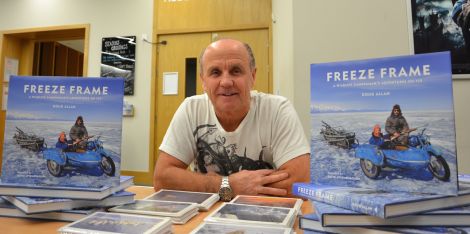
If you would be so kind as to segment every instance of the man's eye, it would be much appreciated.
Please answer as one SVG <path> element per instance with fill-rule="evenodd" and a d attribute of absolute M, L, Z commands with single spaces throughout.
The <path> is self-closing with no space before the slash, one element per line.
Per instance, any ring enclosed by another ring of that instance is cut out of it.
<path fill-rule="evenodd" d="M 237 68 L 233 69 L 232 69 L 231 73 L 232 71 L 232 74 L 240 74 L 241 73 L 241 69 Z"/>
<path fill-rule="evenodd" d="M 212 75 L 219 75 L 220 73 L 221 72 L 217 70 L 213 70 L 209 73 Z"/>

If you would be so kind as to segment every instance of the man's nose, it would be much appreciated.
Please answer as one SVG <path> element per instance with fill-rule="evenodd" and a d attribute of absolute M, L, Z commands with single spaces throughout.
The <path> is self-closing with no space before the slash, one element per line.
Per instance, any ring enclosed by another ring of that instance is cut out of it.
<path fill-rule="evenodd" d="M 220 86 L 225 87 L 233 86 L 233 82 L 234 82 L 233 78 L 228 73 L 224 73 L 224 74 L 221 79 L 220 84 Z"/>

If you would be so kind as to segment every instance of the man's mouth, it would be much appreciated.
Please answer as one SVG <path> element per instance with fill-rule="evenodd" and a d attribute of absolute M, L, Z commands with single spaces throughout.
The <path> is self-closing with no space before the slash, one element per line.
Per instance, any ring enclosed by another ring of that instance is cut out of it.
<path fill-rule="evenodd" d="M 219 95 L 227 97 L 233 96 L 237 94 L 238 93 L 223 93 L 219 94 Z"/>

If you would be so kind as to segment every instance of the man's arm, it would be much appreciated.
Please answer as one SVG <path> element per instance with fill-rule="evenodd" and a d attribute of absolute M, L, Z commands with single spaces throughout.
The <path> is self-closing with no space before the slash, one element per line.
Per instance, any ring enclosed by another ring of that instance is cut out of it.
<path fill-rule="evenodd" d="M 289 175 L 286 179 L 266 185 L 275 188 L 279 188 L 287 190 L 287 196 L 291 197 L 293 196 L 292 191 L 292 184 L 296 182 L 310 182 L 310 154 L 305 154 L 300 156 L 299 156 L 288 161 L 282 165 L 277 171 L 273 173 L 273 175 L 281 173 L 286 173 Z"/>
<path fill-rule="evenodd" d="M 166 189 L 170 189 L 192 191 L 217 193 L 219 190 L 221 182 L 221 176 L 214 173 L 202 174 L 187 170 L 187 165 L 178 159 L 162 151 L 161 150 L 155 167 L 153 183 L 155 191 L 165 188 Z M 287 190 L 283 188 L 274 188 L 266 185 L 284 180 L 288 177 L 287 173 L 280 173 L 272 174 L 274 170 L 262 170 L 250 171 L 244 170 L 239 172 L 231 174 L 229 177 L 230 184 L 235 195 L 243 194 L 248 195 L 262 195 L 260 194 L 283 196 L 287 194 Z"/>

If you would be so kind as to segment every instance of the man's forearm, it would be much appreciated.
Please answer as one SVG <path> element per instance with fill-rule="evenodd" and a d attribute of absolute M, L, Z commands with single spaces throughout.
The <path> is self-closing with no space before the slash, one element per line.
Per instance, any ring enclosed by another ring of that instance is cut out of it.
<path fill-rule="evenodd" d="M 286 189 L 288 192 L 288 196 L 292 196 L 292 187 L 293 183 L 298 182 L 310 182 L 310 171 L 309 167 L 310 163 L 310 155 L 306 154 L 308 155 L 303 155 L 293 159 L 289 161 L 278 169 L 278 170 L 272 174 L 288 173 L 289 177 L 283 180 L 273 183 L 266 185 L 271 187 L 276 188 Z"/>

